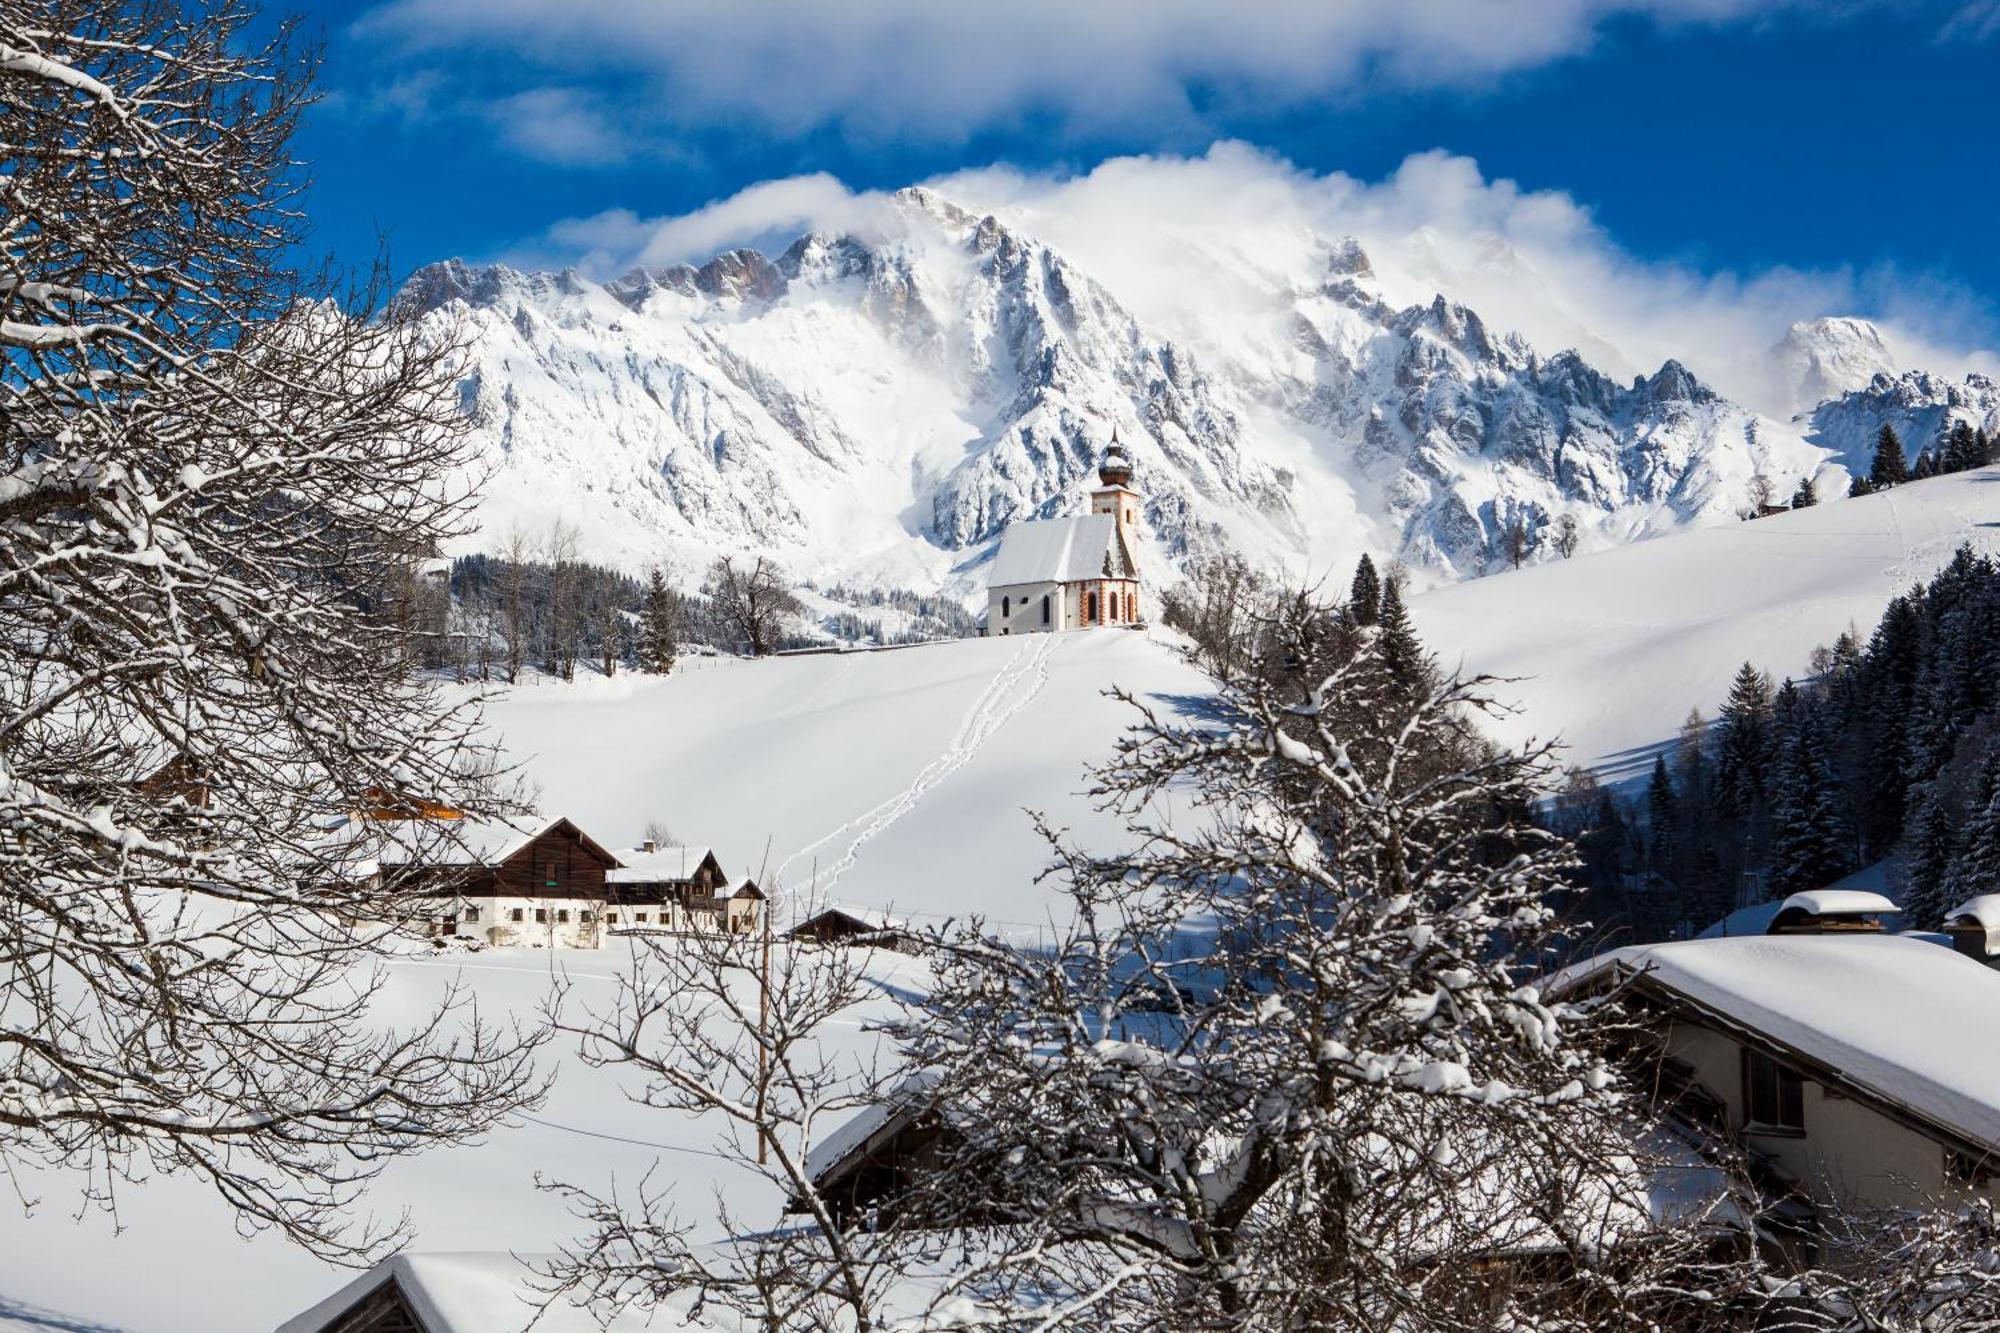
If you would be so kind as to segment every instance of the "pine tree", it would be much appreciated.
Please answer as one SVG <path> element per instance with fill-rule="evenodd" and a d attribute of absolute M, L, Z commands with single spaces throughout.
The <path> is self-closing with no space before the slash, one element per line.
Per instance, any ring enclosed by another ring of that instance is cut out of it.
<path fill-rule="evenodd" d="M 1783 897 L 1798 891 L 1822 888 L 1853 870 L 1852 840 L 1842 815 L 1823 730 L 1815 711 L 1809 705 L 1779 709 L 1783 742 L 1772 786 L 1771 897 Z"/>
<path fill-rule="evenodd" d="M 1723 704 L 1718 724 L 1717 791 L 1724 812 L 1740 819 L 1749 816 L 1763 801 L 1770 764 L 1772 700 L 1770 681 L 1749 662 L 1744 663 L 1735 677 L 1728 700 Z"/>
<path fill-rule="evenodd" d="M 1985 447 L 1968 421 L 1960 420 L 1953 424 L 1941 446 L 1941 470 L 1947 472 L 1959 472 L 1979 466 L 1985 461 Z"/>
<path fill-rule="evenodd" d="M 1910 845 L 1907 858 L 1908 878 L 1903 904 L 1903 926 L 1912 929 L 1932 929 L 1939 925 L 1945 912 L 1957 904 L 1946 901 L 1945 878 L 1952 866 L 1956 843 L 1946 810 L 1933 789 L 1926 788 L 1920 797 L 1911 819 Z"/>
<path fill-rule="evenodd" d="M 1670 875 L 1676 861 L 1678 803 L 1664 753 L 1657 755 L 1648 788 L 1647 800 L 1650 843 L 1650 863 L 1657 874 Z"/>
<path fill-rule="evenodd" d="M 1355 623 L 1362 625 L 1376 624 L 1381 612 L 1382 584 L 1371 558 L 1365 554 L 1359 560 L 1353 579 L 1349 595 L 1348 610 Z"/>
<path fill-rule="evenodd" d="M 1970 813 L 1956 843 L 1956 849 L 1940 887 L 1938 900 L 1941 912 L 1949 912 L 1973 897 L 2000 892 L 2000 748 L 1996 748 L 1985 761 Z"/>
<path fill-rule="evenodd" d="M 1903 444 L 1892 425 L 1884 423 L 1878 435 L 1877 445 L 1868 476 L 1871 489 L 1879 489 L 1898 485 L 1911 479 Z"/>
<path fill-rule="evenodd" d="M 1911 475 L 1912 480 L 1928 479 L 1938 474 L 1940 470 L 1937 455 L 1931 450 L 1927 448 L 1920 451 Z"/>
<path fill-rule="evenodd" d="M 1381 656 L 1392 680 L 1407 693 L 1415 693 L 1429 686 L 1433 675 L 1432 663 L 1416 634 L 1403 604 L 1398 583 L 1392 580 L 1382 584 L 1378 628 L 1382 644 Z"/>
<path fill-rule="evenodd" d="M 662 570 L 655 568 L 650 573 L 641 617 L 638 647 L 639 669 L 654 674 L 669 674 L 677 659 L 680 611 L 679 597 L 668 583 Z"/>
<path fill-rule="evenodd" d="M 1855 475 L 1851 478 L 1848 493 L 1849 498 L 1858 498 L 1872 493 L 1873 489 L 1865 475 Z"/>
<path fill-rule="evenodd" d="M 1802 478 L 1792 497 L 1791 505 L 1795 510 L 1814 506 L 1819 501 L 1813 478 L 1809 475 Z"/>

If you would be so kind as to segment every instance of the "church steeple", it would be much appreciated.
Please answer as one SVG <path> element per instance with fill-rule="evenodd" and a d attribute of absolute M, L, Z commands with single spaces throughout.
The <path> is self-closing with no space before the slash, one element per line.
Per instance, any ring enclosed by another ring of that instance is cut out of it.
<path fill-rule="evenodd" d="M 1099 469 L 1100 482 L 1105 488 L 1129 486 L 1132 473 L 1131 463 L 1120 442 L 1114 426 L 1113 436 Z"/>

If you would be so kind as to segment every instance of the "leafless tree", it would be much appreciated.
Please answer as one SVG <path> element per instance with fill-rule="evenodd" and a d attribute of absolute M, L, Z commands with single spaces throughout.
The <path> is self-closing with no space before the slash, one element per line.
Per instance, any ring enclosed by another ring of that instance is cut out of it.
<path fill-rule="evenodd" d="M 1773 492 L 1772 480 L 1765 474 L 1760 473 L 1752 476 L 1748 484 L 1751 512 L 1753 517 L 1759 514 L 1771 504 Z"/>
<path fill-rule="evenodd" d="M 603 1312 L 653 1304 L 671 1293 L 695 1291 L 705 1305 L 729 1309 L 755 1327 L 779 1330 L 880 1328 L 882 1305 L 915 1260 L 906 1232 L 893 1226 L 858 1231 L 842 1226 L 837 1200 L 823 1195 L 806 1167 L 811 1146 L 891 1092 L 873 1065 L 829 1050 L 823 1038 L 829 1025 L 846 1022 L 877 990 L 865 973 L 862 950 L 773 947 L 754 935 L 702 931 L 670 941 L 648 940 L 610 1005 L 553 1020 L 578 1041 L 585 1063 L 635 1070 L 645 1078 L 642 1104 L 719 1125 L 718 1151 L 737 1165 L 744 1182 L 761 1181 L 800 1214 L 802 1226 L 772 1231 L 763 1218 L 743 1218 L 720 1190 L 712 1218 L 689 1217 L 669 1187 L 643 1182 L 628 1195 L 599 1194 L 595 1184 L 543 1180 L 543 1187 L 563 1194 L 589 1229 L 547 1272 L 565 1298 L 591 1300 Z M 723 1252 L 690 1243 L 691 1234 L 718 1221 L 726 1233 L 757 1237 Z"/>
<path fill-rule="evenodd" d="M 290 135 L 310 94 L 311 56 L 259 38 L 246 5 L 224 0 L 191 11 L 164 0 L 6 0 L 0 12 L 0 652 L 0 1013 L 0 1155 L 76 1170 L 109 1207 L 116 1179 L 165 1172 L 204 1178 L 251 1228 L 273 1228 L 329 1258 L 362 1258 L 400 1235 L 356 1210 L 365 1183 L 400 1153 L 475 1136 L 537 1093 L 528 1044 L 457 1004 L 392 1033 L 369 1018 L 378 942 L 422 905 L 353 871 L 381 841 L 370 820 L 343 819 L 399 792 L 490 813 L 474 706 L 447 702 L 409 668 L 410 628 L 389 595 L 415 548 L 432 549 L 462 524 L 463 434 L 455 403 L 457 340 L 374 306 L 379 283 L 355 293 L 299 281 L 283 267 L 302 225 Z"/>
<path fill-rule="evenodd" d="M 1578 522 L 1574 515 L 1565 513 L 1558 521 L 1555 542 L 1556 549 L 1564 559 L 1569 559 L 1575 554 L 1580 542 L 1580 531 Z"/>
<path fill-rule="evenodd" d="M 1184 579 L 1163 597 L 1163 620 L 1194 640 L 1197 664 L 1219 676 L 1234 675 L 1258 649 L 1256 626 L 1268 622 L 1275 613 L 1276 591 L 1240 554 L 1229 552 L 1190 561 Z"/>
<path fill-rule="evenodd" d="M 1502 543 L 1503 549 L 1513 568 L 1519 569 L 1532 547 L 1529 530 L 1524 520 L 1517 516 L 1509 521 L 1502 531 Z"/>
<path fill-rule="evenodd" d="M 890 1289 L 918 1274 L 933 1294 L 924 1328 L 1556 1330 L 1725 1326 L 1761 1277 L 1737 1222 L 1751 1210 L 1725 1172 L 1681 1149 L 1624 1087 L 1614 1052 L 1616 998 L 1551 1003 L 1527 978 L 1557 923 L 1549 902 L 1571 853 L 1519 815 L 1550 774 L 1546 750 L 1496 751 L 1471 733 L 1483 683 L 1449 680 L 1412 698 L 1372 633 L 1326 640 L 1337 609 L 1279 619 L 1269 655 L 1293 666 L 1225 681 L 1216 722 L 1160 718 L 1132 699 L 1139 721 L 1093 789 L 1134 831 L 1131 849 L 1100 857 L 1048 832 L 1076 919 L 1051 948 L 1017 949 L 969 927 L 932 931 L 933 984 L 892 1026 L 910 1077 L 892 1082 L 807 1059 L 808 1033 L 853 1002 L 855 974 L 773 979 L 771 1025 L 753 1018 L 754 981 L 709 979 L 753 966 L 748 942 L 720 942 L 706 964 L 676 958 L 579 1033 L 605 1059 L 646 1069 L 656 1105 L 733 1122 L 739 1161 L 770 1131 L 773 1177 L 806 1213 L 807 1226 L 745 1238 L 724 1259 L 687 1245 L 687 1224 L 653 1199 L 578 1198 L 594 1229 L 556 1273 L 570 1287 L 619 1304 L 691 1288 L 772 1329 L 879 1326 Z M 847 1226 L 797 1154 L 818 1120 L 867 1096 L 935 1118 L 934 1156 L 860 1224 Z M 1670 1216 L 1652 1203 L 1663 1181 L 1689 1202 Z"/>
<path fill-rule="evenodd" d="M 501 556 L 504 566 L 501 577 L 500 602 L 500 619 L 507 660 L 507 679 L 510 684 L 518 683 L 523 666 L 529 654 L 526 591 L 529 563 L 534 557 L 533 543 L 525 532 L 517 526 L 510 529 L 502 547 Z"/>
<path fill-rule="evenodd" d="M 574 524 L 557 518 L 545 535 L 542 546 L 542 558 L 549 567 L 549 599 L 547 615 L 547 670 L 565 680 L 572 680 L 581 651 L 585 618 L 579 595 L 578 558 L 580 535 Z"/>
<path fill-rule="evenodd" d="M 789 589 L 778 566 L 767 557 L 759 555 L 746 566 L 736 557 L 721 556 L 710 569 L 706 590 L 718 621 L 756 657 L 773 651 L 781 641 L 786 620 L 802 611 L 801 605 Z"/>

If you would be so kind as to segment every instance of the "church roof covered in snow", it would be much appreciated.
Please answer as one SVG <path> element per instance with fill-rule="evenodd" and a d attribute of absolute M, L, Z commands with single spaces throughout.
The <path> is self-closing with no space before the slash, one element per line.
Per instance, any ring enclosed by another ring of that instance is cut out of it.
<path fill-rule="evenodd" d="M 1093 514 L 1017 523 L 1007 528 L 987 578 L 990 587 L 1087 580 L 1106 577 L 1118 537 L 1115 518 L 1108 514 Z"/>

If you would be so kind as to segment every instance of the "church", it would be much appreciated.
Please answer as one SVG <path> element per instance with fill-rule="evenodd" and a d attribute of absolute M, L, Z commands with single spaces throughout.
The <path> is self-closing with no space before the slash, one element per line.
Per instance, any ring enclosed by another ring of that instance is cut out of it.
<path fill-rule="evenodd" d="M 1114 434 L 1099 471 L 1100 486 L 1091 492 L 1091 512 L 1085 515 L 1016 523 L 1006 530 L 988 577 L 987 633 L 993 636 L 1105 626 L 1128 626 L 1140 623 L 1139 576 L 1135 552 L 1140 496 L 1131 486 L 1131 462 Z"/>

